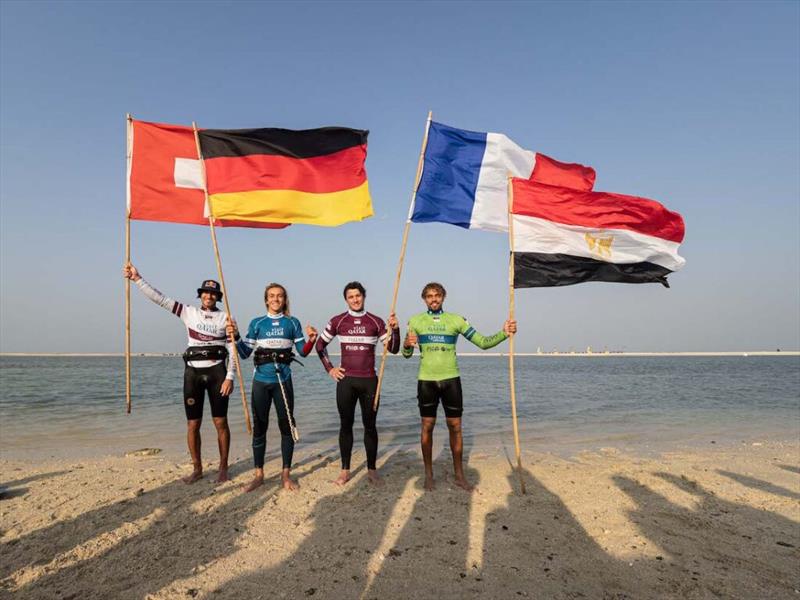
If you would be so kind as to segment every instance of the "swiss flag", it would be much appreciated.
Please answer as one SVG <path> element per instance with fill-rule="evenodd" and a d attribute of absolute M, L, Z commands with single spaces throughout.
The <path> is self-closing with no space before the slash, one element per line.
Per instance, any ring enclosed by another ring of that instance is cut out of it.
<path fill-rule="evenodd" d="M 193 131 L 191 127 L 131 120 L 128 166 L 128 206 L 130 218 L 136 220 L 157 221 L 203 225 L 209 225 L 208 216 L 205 210 L 205 195 L 203 190 L 202 173 Z M 217 219 L 214 225 L 259 228 L 282 228 L 289 225 L 268 223 Z"/>

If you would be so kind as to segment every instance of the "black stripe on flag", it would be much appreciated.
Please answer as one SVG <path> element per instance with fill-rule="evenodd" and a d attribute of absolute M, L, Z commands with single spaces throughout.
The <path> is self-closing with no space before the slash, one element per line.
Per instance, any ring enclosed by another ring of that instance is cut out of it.
<path fill-rule="evenodd" d="M 227 130 L 204 129 L 198 132 L 204 159 L 224 157 L 240 157 L 254 154 L 265 155 L 278 155 L 301 159 L 330 154 L 367 143 L 368 131 L 339 127 L 324 127 L 310 130 L 293 130 L 274 128 Z"/>
<path fill-rule="evenodd" d="M 514 252 L 514 288 L 565 286 L 591 281 L 625 283 L 660 283 L 666 287 L 670 287 L 666 278 L 672 271 L 661 266 L 648 262 L 620 264 L 564 254 L 528 253 Z"/>

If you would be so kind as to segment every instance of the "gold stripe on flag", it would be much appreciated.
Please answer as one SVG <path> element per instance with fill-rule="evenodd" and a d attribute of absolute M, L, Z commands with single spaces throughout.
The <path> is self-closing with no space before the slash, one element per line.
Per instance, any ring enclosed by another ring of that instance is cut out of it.
<path fill-rule="evenodd" d="M 215 218 L 278 223 L 301 223 L 322 226 L 337 226 L 350 221 L 360 221 L 373 215 L 371 200 L 367 181 L 358 187 L 331 193 L 312 193 L 293 190 L 259 190 L 243 192 L 219 193 L 208 196 Z"/>

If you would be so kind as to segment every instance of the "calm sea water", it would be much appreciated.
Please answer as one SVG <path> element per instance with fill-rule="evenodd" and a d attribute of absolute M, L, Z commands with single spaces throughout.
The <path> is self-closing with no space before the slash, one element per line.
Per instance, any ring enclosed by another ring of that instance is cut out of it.
<path fill-rule="evenodd" d="M 607 447 L 638 451 L 663 451 L 689 445 L 771 439 L 797 440 L 800 435 L 800 357 L 632 357 L 516 357 L 517 404 L 523 451 L 568 454 L 584 449 Z M 181 388 L 183 364 L 179 357 L 133 357 L 133 413 L 124 412 L 125 373 L 122 357 L 0 357 L 0 455 L 6 458 L 79 457 L 121 453 L 143 447 L 160 447 L 169 455 L 185 456 L 185 430 Z M 513 451 L 507 357 L 462 357 L 460 361 L 465 398 L 464 437 L 468 448 L 489 452 Z M 294 369 L 297 421 L 302 438 L 297 452 L 337 448 L 338 419 L 334 397 L 334 385 L 313 355 Z M 417 445 L 419 421 L 416 403 L 417 359 L 390 358 L 387 364 L 379 422 L 381 446 Z M 232 396 L 229 414 L 233 436 L 232 456 L 249 456 L 249 439 L 245 430 L 239 389 Z M 204 427 L 205 459 L 215 458 L 213 429 L 208 405 Z M 277 449 L 277 430 L 273 410 L 267 442 L 270 454 Z M 437 427 L 437 444 L 441 447 L 446 437 L 444 423 Z M 253 366 L 244 364 L 247 389 Z M 360 423 L 357 415 L 356 450 L 360 445 Z"/>

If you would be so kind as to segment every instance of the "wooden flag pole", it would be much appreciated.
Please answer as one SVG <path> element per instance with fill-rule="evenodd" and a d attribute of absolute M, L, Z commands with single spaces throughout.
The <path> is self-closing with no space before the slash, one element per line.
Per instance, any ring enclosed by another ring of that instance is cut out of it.
<path fill-rule="evenodd" d="M 194 133 L 198 156 L 200 162 L 201 168 L 205 201 L 209 214 L 209 223 L 217 268 L 221 285 L 225 309 L 229 319 L 232 319 L 232 314 L 230 309 L 229 300 L 224 278 L 215 230 L 215 220 L 208 195 L 206 174 L 197 127 L 194 121 L 192 125 Z M 252 434 L 252 429 L 249 411 L 247 405 L 245 390 L 236 344 L 233 334 L 231 334 L 229 339 L 234 349 L 232 358 L 234 362 L 241 393 L 243 409 L 245 418 L 247 432 Z"/>
<path fill-rule="evenodd" d="M 429 111 L 427 118 L 421 151 L 419 157 L 414 186 L 409 210 L 404 229 L 392 300 L 390 310 L 390 314 L 394 313 L 396 309 L 397 299 L 409 232 L 413 212 L 417 193 L 422 173 L 424 161 L 424 156 L 427 145 L 429 128 L 432 118 L 432 111 Z M 373 410 L 377 411 L 386 361 L 387 357 L 391 331 L 387 324 L 387 339 L 383 346 L 382 354 L 373 406 Z"/>
<path fill-rule="evenodd" d="M 520 443 L 519 436 L 516 405 L 514 359 L 514 334 L 509 335 L 509 374 L 512 417 L 512 422 L 518 473 L 522 495 L 526 494 L 526 490 L 522 472 Z M 513 193 L 512 178 L 509 173 L 507 189 L 508 193 L 508 211 L 510 256 L 509 263 L 509 319 L 514 319 L 515 308 L 514 285 L 514 246 L 512 208 L 513 204 Z"/>
<path fill-rule="evenodd" d="M 131 280 L 125 277 L 125 356 L 126 378 L 126 413 L 130 415 L 132 407 L 131 396 Z M 132 135 L 132 118 L 129 112 L 126 116 L 126 166 L 127 174 L 126 213 L 125 230 L 126 234 L 125 253 L 126 266 L 131 265 L 130 247 L 131 249 L 130 232 L 130 173 L 132 154 L 131 133 Z"/>

